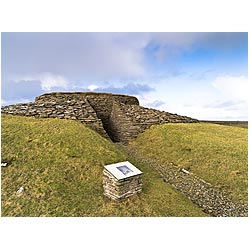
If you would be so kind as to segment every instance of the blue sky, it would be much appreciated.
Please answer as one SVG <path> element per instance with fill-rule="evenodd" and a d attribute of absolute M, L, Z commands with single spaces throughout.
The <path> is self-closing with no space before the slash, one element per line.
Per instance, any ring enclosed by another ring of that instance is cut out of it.
<path fill-rule="evenodd" d="M 164 32 L 160 33 L 1 33 L 2 66 L 1 87 L 2 105 L 32 101 L 37 96 L 46 92 L 61 91 L 87 91 L 108 92 L 133 95 L 137 96 L 141 105 L 200 119 L 223 120 L 247 120 L 248 94 L 248 37 L 247 33 L 179 33 Z"/>

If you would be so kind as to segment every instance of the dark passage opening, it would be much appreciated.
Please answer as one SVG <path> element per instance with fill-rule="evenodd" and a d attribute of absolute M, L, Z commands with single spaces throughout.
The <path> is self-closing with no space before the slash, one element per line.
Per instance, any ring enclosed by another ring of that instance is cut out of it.
<path fill-rule="evenodd" d="M 122 112 L 117 105 L 115 106 L 113 101 L 109 100 L 104 103 L 99 103 L 92 100 L 87 100 L 89 101 L 89 103 L 96 113 L 97 116 L 102 122 L 103 127 L 110 139 L 114 142 L 127 142 L 127 138 L 128 130 L 131 126 L 127 124 L 128 122 Z"/>
<path fill-rule="evenodd" d="M 94 99 L 88 99 L 88 102 L 93 109 L 96 113 L 97 116 L 102 122 L 103 127 L 109 137 L 113 142 L 117 142 L 118 141 L 114 138 L 112 130 L 112 126 L 110 124 L 110 115 L 112 111 L 112 101 L 107 99 L 104 101 L 100 99 L 100 101 L 98 101 Z"/>
<path fill-rule="evenodd" d="M 118 142 L 120 141 L 115 134 L 115 131 L 113 131 L 112 123 L 110 119 L 110 117 L 98 117 L 98 118 L 102 120 L 103 125 L 104 129 L 110 138 L 113 142 Z M 98 114 L 96 115 L 98 116 Z"/>

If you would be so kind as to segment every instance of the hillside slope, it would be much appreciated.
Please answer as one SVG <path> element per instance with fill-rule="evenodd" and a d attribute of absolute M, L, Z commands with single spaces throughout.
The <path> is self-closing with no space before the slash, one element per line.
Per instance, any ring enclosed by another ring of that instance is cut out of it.
<path fill-rule="evenodd" d="M 138 136 L 130 145 L 142 155 L 146 158 L 151 159 L 166 165 L 171 164 L 179 169 L 183 168 L 195 174 L 228 194 L 234 201 L 247 204 L 248 198 L 248 130 L 243 128 L 204 123 L 196 124 L 166 124 L 158 126 L 154 126 Z"/>
<path fill-rule="evenodd" d="M 41 119 L 30 117 L 6 115 L 2 115 L 2 162 L 8 162 L 7 167 L 1 167 L 1 192 L 2 216 L 207 216 L 185 196 L 177 192 L 169 185 L 165 183 L 157 172 L 149 166 L 141 163 L 129 157 L 112 143 L 95 132 L 76 121 L 59 119 Z M 129 160 L 144 172 L 143 177 L 143 191 L 141 195 L 132 197 L 121 203 L 112 202 L 103 196 L 102 179 L 103 165 L 125 160 Z M 17 191 L 20 187 L 24 187 L 24 192 L 18 196 Z"/>

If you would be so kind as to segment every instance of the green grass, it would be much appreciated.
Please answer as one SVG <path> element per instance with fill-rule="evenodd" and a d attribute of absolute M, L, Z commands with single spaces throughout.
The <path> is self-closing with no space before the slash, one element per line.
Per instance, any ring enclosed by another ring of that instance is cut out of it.
<path fill-rule="evenodd" d="M 76 121 L 55 119 L 41 119 L 29 117 L 2 115 L 2 162 L 7 161 L 10 165 L 1 168 L 1 194 L 2 216 L 207 216 L 187 198 L 165 183 L 156 171 L 148 166 L 128 157 L 126 153 L 117 148 L 115 144 L 105 139 L 95 132 Z M 111 201 L 103 196 L 102 179 L 103 165 L 128 160 L 144 172 L 143 177 L 143 192 L 138 196 L 132 197 L 120 203 Z M 23 194 L 17 196 L 16 191 L 22 186 L 25 190 Z"/>
<path fill-rule="evenodd" d="M 166 124 L 159 126 L 154 126 L 137 137 L 130 145 L 134 147 L 145 157 L 151 158 L 161 163 L 166 163 L 173 162 L 179 168 L 184 167 L 219 188 L 229 193 L 230 197 L 236 201 L 240 201 L 247 204 L 248 182 L 248 130 L 243 128 L 203 123 L 196 123 L 192 124 Z"/>

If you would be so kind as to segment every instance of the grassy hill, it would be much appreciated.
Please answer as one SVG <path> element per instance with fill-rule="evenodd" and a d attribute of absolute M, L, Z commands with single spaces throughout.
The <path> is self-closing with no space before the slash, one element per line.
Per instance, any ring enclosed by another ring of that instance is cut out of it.
<path fill-rule="evenodd" d="M 141 163 L 127 156 L 125 152 L 121 151 L 111 142 L 105 139 L 95 132 L 75 121 L 55 119 L 40 119 L 29 117 L 2 115 L 2 150 L 2 162 L 8 162 L 7 167 L 1 167 L 1 194 L 2 216 L 207 216 L 185 196 L 177 192 L 169 185 L 165 183 L 157 172 L 149 166 Z M 102 171 L 104 165 L 125 160 L 129 160 L 144 172 L 143 177 L 143 190 L 142 194 L 130 198 L 120 203 L 111 201 L 103 196 L 102 179 Z M 20 196 L 16 192 L 20 187 L 24 187 L 24 191 Z M 138 141 L 142 140 L 141 136 Z"/>
<path fill-rule="evenodd" d="M 159 126 L 154 126 L 138 136 L 130 145 L 142 155 L 146 158 L 150 158 L 163 164 L 172 162 L 177 168 L 185 168 L 229 194 L 233 200 L 247 204 L 248 182 L 248 130 L 244 128 L 204 123 L 192 124 L 167 124 Z"/>

